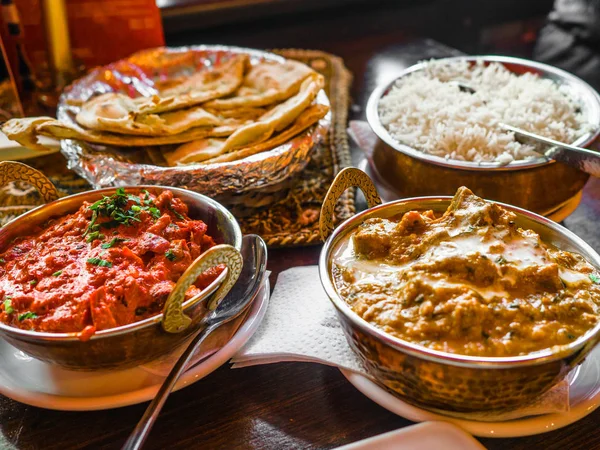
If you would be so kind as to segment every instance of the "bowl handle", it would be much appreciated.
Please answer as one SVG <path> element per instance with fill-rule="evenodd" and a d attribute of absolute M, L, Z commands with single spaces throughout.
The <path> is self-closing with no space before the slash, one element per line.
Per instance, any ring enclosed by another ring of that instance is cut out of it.
<path fill-rule="evenodd" d="M 381 199 L 373 182 L 367 174 L 360 169 L 348 167 L 338 173 L 331 185 L 325 197 L 321 210 L 319 222 L 319 226 L 321 237 L 325 241 L 335 228 L 333 220 L 334 220 L 335 208 L 338 199 L 346 189 L 353 187 L 357 187 L 361 189 L 366 199 L 369 208 L 376 206 L 382 203 Z"/>
<path fill-rule="evenodd" d="M 163 311 L 162 325 L 164 330 L 170 333 L 178 333 L 183 331 L 191 324 L 192 319 L 184 314 L 182 307 L 187 289 L 195 282 L 199 275 L 208 269 L 223 263 L 227 267 L 225 278 L 207 306 L 208 310 L 214 310 L 218 304 L 235 284 L 241 272 L 243 261 L 240 251 L 230 245 L 223 244 L 214 246 L 202 254 L 191 264 L 180 278 L 166 301 Z"/>
<path fill-rule="evenodd" d="M 23 163 L 12 161 L 4 161 L 0 163 L 0 186 L 3 186 L 12 181 L 21 181 L 26 182 L 35 187 L 42 197 L 45 203 L 51 202 L 59 198 L 58 191 L 49 179 L 41 172 Z"/>

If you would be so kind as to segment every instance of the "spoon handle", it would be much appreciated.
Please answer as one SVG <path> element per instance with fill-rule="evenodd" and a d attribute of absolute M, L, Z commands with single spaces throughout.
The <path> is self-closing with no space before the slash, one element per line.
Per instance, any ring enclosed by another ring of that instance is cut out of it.
<path fill-rule="evenodd" d="M 515 133 L 515 135 L 525 137 L 547 145 L 552 147 L 543 154 L 549 158 L 575 167 L 580 170 L 590 174 L 596 177 L 600 177 L 600 153 L 595 151 L 571 145 L 558 141 L 540 136 L 536 134 L 502 123 L 500 125 L 503 129 Z"/>
<path fill-rule="evenodd" d="M 123 446 L 122 450 L 140 450 L 160 413 L 162 408 L 180 376 L 184 371 L 196 350 L 208 335 L 225 322 L 217 322 L 208 325 L 196 334 L 190 343 L 186 348 L 166 378 L 152 401 L 147 408 L 144 414 Z"/>

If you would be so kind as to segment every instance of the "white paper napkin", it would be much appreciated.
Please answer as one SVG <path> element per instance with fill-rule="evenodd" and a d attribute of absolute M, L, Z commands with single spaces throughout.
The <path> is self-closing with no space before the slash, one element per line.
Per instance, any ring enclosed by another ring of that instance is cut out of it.
<path fill-rule="evenodd" d="M 295 361 L 314 362 L 347 369 L 367 375 L 359 359 L 350 348 L 346 340 L 334 310 L 321 285 L 317 265 L 289 269 L 279 274 L 265 318 L 254 336 L 233 358 L 234 368 L 286 361 Z"/>
<path fill-rule="evenodd" d="M 234 368 L 289 361 L 312 362 L 343 368 L 368 376 L 360 360 L 351 349 L 345 338 L 334 309 L 321 285 L 317 266 L 308 266 L 289 269 L 279 274 L 265 318 L 254 336 L 232 359 Z M 569 411 L 568 382 L 563 381 L 531 405 L 514 412 L 500 416 L 481 416 L 478 420 L 506 420 L 531 415 Z"/>

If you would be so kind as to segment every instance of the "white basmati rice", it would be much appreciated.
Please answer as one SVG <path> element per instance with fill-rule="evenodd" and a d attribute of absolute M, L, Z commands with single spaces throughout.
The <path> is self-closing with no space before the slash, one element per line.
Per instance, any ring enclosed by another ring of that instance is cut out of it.
<path fill-rule="evenodd" d="M 492 63 L 486 66 L 482 62 L 472 65 L 466 60 L 448 61 L 428 61 L 424 69 L 410 74 L 398 80 L 389 92 L 379 101 L 379 115 L 382 122 L 393 138 L 404 144 L 426 153 L 456 160 L 481 162 L 492 161 L 508 164 L 512 161 L 539 157 L 540 145 L 518 143 L 513 134 L 500 129 L 497 124 L 503 122 L 543 136 L 570 144 L 589 129 L 583 121 L 577 104 L 552 81 L 530 73 L 519 75 L 512 73 L 499 63 Z M 472 87 L 476 93 L 463 92 L 456 82 Z"/>

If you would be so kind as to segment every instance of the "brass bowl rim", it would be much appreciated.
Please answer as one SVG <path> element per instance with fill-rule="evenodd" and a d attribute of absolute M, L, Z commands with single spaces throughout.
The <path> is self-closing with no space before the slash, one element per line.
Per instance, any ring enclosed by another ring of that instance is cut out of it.
<path fill-rule="evenodd" d="M 340 315 L 364 333 L 375 338 L 398 351 L 423 359 L 443 364 L 478 369 L 504 369 L 538 365 L 567 358 L 583 348 L 600 334 L 600 322 L 593 328 L 570 344 L 519 356 L 503 357 L 484 357 L 456 354 L 431 349 L 390 335 L 356 314 L 338 293 L 331 279 L 330 263 L 332 262 L 332 251 L 340 240 L 362 223 L 365 216 L 376 217 L 373 213 L 402 205 L 413 204 L 410 209 L 419 209 L 419 203 L 430 202 L 450 203 L 452 196 L 425 196 L 404 199 L 382 204 L 368 209 L 346 220 L 338 226 L 325 242 L 319 257 L 319 273 L 321 282 L 328 296 Z M 499 202 L 493 202 L 517 214 L 549 228 L 552 232 L 562 236 L 571 243 L 587 252 L 586 260 L 600 270 L 600 255 L 582 239 L 572 232 L 554 221 L 527 210 Z"/>
<path fill-rule="evenodd" d="M 52 202 L 39 206 L 16 218 L 5 225 L 4 229 L 16 227 L 28 218 L 47 209 L 55 209 L 62 203 L 79 199 L 83 202 L 110 193 L 114 193 L 117 189 L 122 188 L 137 191 L 148 190 L 154 192 L 161 192 L 168 189 L 175 194 L 182 194 L 186 196 L 196 197 L 197 205 L 204 205 L 204 207 L 211 207 L 224 216 L 232 227 L 235 236 L 232 244 L 237 250 L 241 250 L 242 240 L 242 232 L 236 219 L 224 206 L 212 199 L 197 192 L 175 187 L 155 185 L 139 185 L 137 186 L 118 186 L 86 191 L 60 198 Z M 60 333 L 40 332 L 32 330 L 24 330 L 0 322 L 0 334 L 4 333 L 22 338 L 27 341 L 56 342 L 81 342 L 79 332 Z M 140 321 L 114 328 L 98 331 L 91 336 L 90 341 L 95 340 L 105 339 L 129 333 L 157 325 L 162 321 L 163 312 Z M 222 272 L 197 298 L 188 300 L 182 304 L 183 311 L 201 302 L 214 293 L 223 281 L 226 274 Z M 44 220 L 48 220 L 53 215 L 47 215 Z M 189 207 L 191 203 L 182 199 Z M 63 214 L 70 214 L 76 211 L 76 208 L 70 212 Z"/>
<path fill-rule="evenodd" d="M 518 160 L 504 165 L 498 162 L 478 162 L 454 160 L 426 153 L 401 143 L 393 138 L 380 121 L 378 107 L 379 101 L 388 90 L 401 78 L 413 72 L 423 69 L 428 62 L 421 62 L 407 68 L 391 81 L 376 87 L 371 94 L 367 103 L 366 112 L 367 121 L 375 134 L 384 142 L 395 150 L 417 159 L 433 164 L 454 169 L 477 171 L 508 171 L 529 169 L 557 162 L 542 156 L 538 158 L 526 160 Z M 595 102 L 590 101 L 589 117 L 587 118 L 593 127 L 593 131 L 583 134 L 571 144 L 582 147 L 590 145 L 600 134 L 600 94 L 587 83 L 581 79 L 561 69 L 545 64 L 529 60 L 523 58 L 491 55 L 482 55 L 478 56 L 458 56 L 438 59 L 438 61 L 458 61 L 463 60 L 475 62 L 480 61 L 505 63 L 542 71 L 541 77 L 560 81 L 585 93 L 585 97 L 594 98 Z"/>

